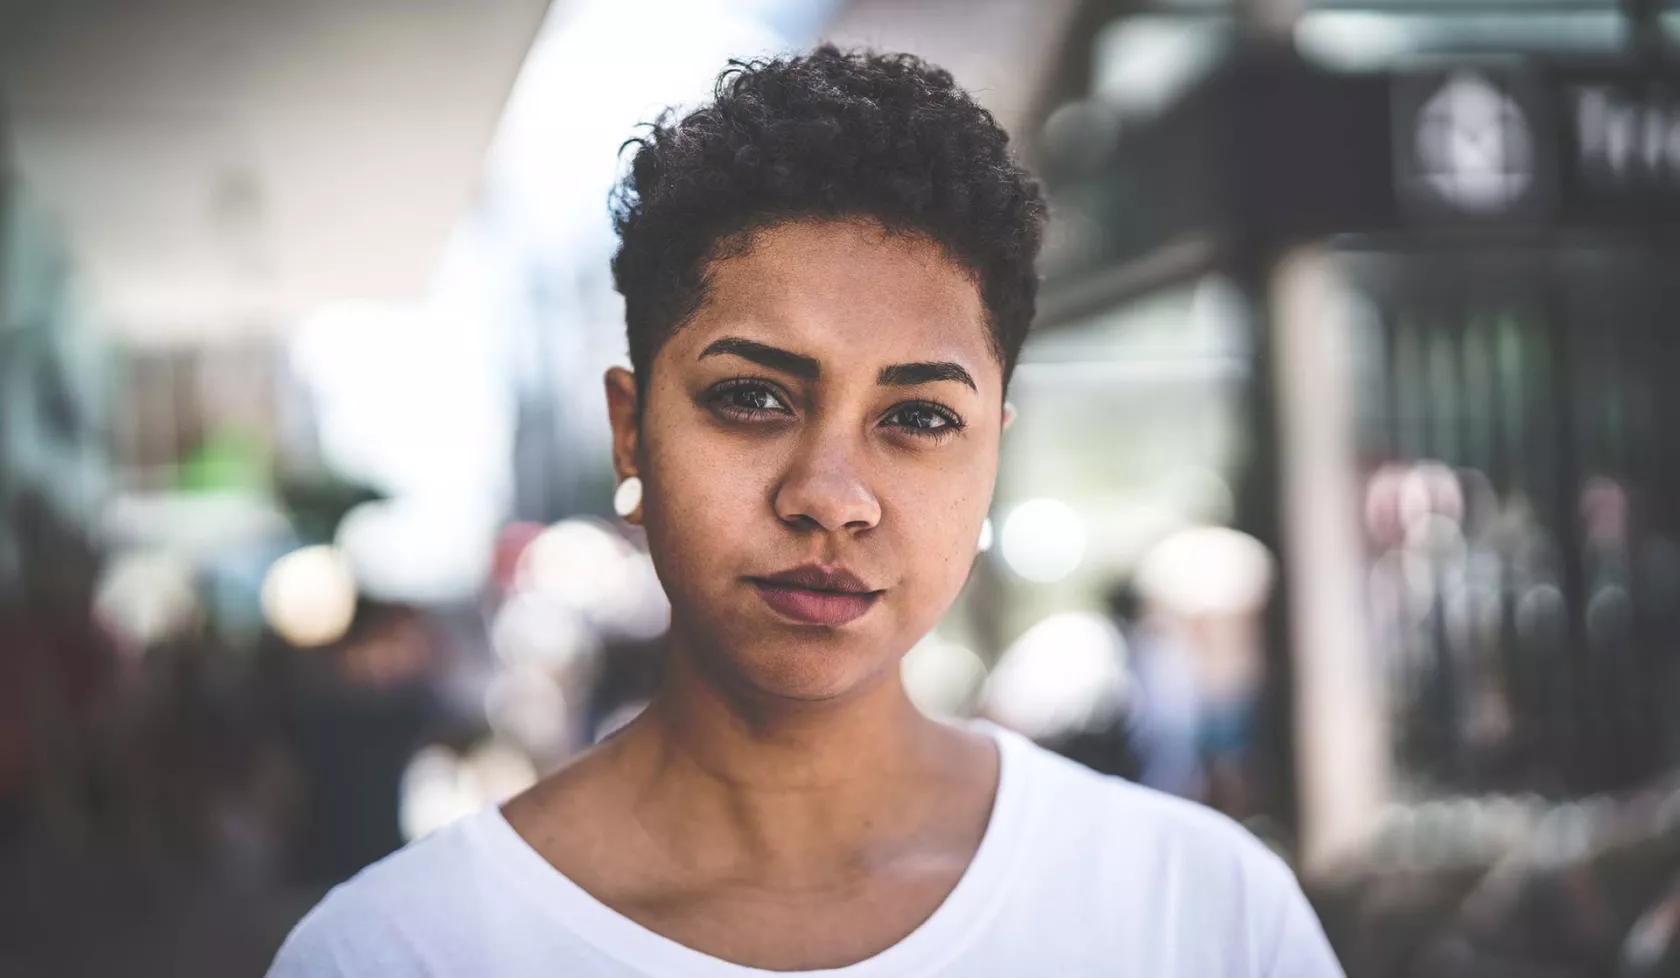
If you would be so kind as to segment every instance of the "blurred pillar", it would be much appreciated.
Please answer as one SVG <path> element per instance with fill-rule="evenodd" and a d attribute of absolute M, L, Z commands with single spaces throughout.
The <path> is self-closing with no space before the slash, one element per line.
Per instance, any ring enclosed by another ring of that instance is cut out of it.
<path fill-rule="evenodd" d="M 1302 858 L 1308 872 L 1316 871 L 1361 844 L 1389 793 L 1386 712 L 1363 612 L 1364 568 L 1350 345 L 1339 279 L 1332 258 L 1324 246 L 1307 246 L 1285 254 L 1271 277 L 1270 290 L 1286 560 L 1294 678 L 1296 760 L 1299 784 Z"/>

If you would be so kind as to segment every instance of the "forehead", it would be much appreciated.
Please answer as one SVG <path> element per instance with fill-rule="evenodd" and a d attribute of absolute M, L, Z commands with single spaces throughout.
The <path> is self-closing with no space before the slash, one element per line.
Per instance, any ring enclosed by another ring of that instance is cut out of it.
<path fill-rule="evenodd" d="M 885 232 L 880 226 L 857 221 L 789 224 L 755 233 L 744 251 L 713 263 L 705 305 L 666 345 L 673 352 L 691 359 L 718 335 L 737 335 L 821 359 L 824 370 L 871 369 L 889 363 L 947 360 L 959 362 L 979 379 L 983 373 L 1001 382 L 1001 369 L 992 353 L 984 306 L 973 278 L 934 244 L 922 238 Z"/>

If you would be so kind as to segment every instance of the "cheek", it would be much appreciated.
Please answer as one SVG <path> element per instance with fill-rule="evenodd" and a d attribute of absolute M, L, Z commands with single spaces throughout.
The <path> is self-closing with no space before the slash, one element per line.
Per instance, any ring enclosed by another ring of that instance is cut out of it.
<path fill-rule="evenodd" d="M 709 438 L 705 429 L 690 425 L 681 430 L 669 429 L 648 438 L 647 498 L 644 504 L 644 520 L 656 563 L 674 572 L 671 579 L 683 579 L 682 568 L 709 568 L 727 559 L 731 541 L 741 539 L 741 529 L 762 516 L 765 480 L 762 463 L 731 450 L 725 439 Z"/>
<path fill-rule="evenodd" d="M 919 584 L 918 590 L 925 597 L 952 600 L 966 582 L 976 554 L 980 529 L 990 503 L 993 469 L 977 462 L 943 471 L 938 479 L 918 480 L 906 494 L 906 502 L 898 512 L 903 551 L 912 566 L 905 568 Z"/>

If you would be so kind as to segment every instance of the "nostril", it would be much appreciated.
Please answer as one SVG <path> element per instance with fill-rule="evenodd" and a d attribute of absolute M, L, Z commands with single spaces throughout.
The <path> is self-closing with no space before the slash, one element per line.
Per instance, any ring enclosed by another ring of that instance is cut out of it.
<path fill-rule="evenodd" d="M 790 517 L 780 517 L 783 522 L 798 530 L 818 530 L 822 529 L 821 523 L 813 517 L 803 514 L 796 514 Z"/>

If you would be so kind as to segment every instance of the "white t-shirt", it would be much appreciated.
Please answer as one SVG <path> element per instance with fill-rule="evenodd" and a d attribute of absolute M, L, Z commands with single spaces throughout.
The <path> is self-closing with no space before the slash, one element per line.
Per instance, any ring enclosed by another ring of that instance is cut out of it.
<path fill-rule="evenodd" d="M 1287 867 L 1239 826 L 1215 812 L 1081 767 L 998 728 L 990 728 L 1000 743 L 1001 779 L 988 829 L 971 864 L 945 902 L 915 932 L 882 953 L 850 967 L 812 972 L 774 972 L 731 964 L 656 934 L 594 899 L 533 851 L 493 807 L 416 842 L 334 889 L 289 935 L 268 978 L 351 976 L 454 978 L 1011 978 L 1052 975 L 1061 978 L 1342 978 L 1318 922 Z"/>

